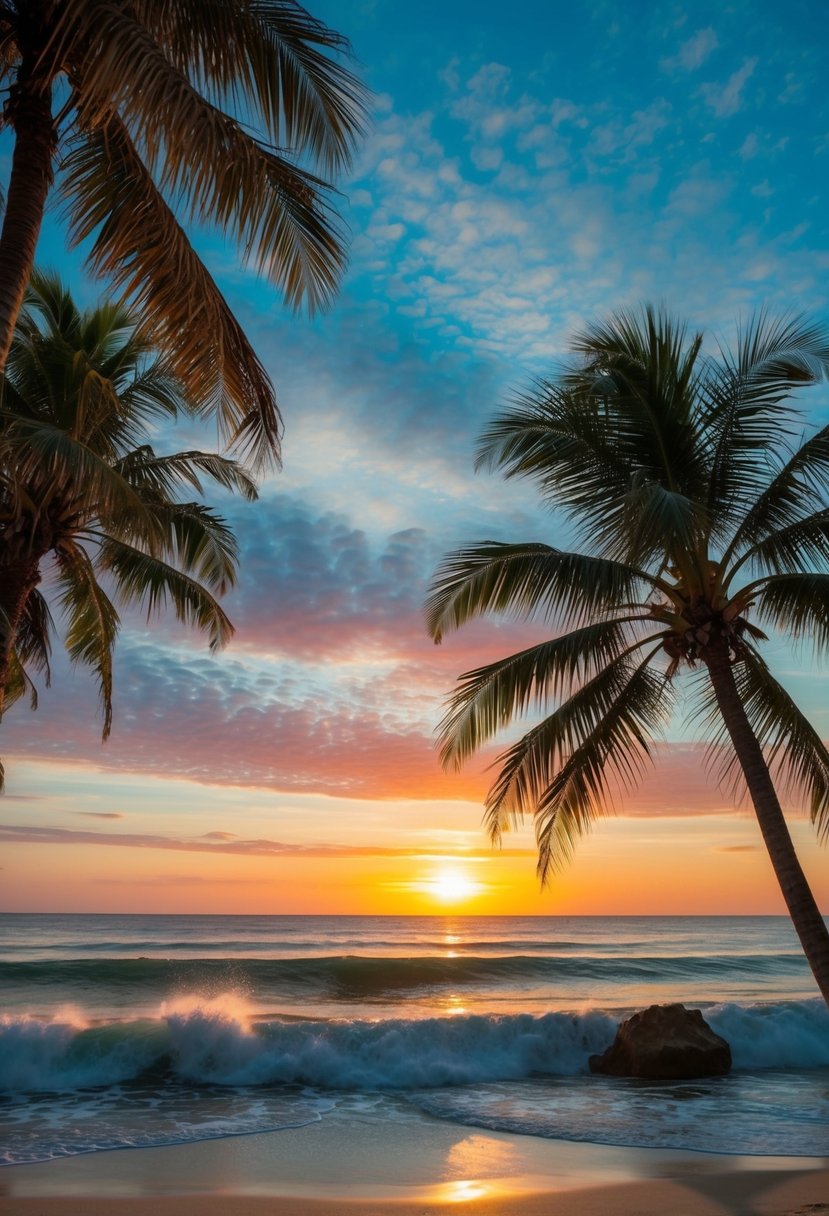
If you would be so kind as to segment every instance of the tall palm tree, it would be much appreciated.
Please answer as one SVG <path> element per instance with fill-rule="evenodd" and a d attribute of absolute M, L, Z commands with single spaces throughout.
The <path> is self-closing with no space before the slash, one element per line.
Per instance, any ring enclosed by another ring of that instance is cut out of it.
<path fill-rule="evenodd" d="M 789 395 L 829 372 L 829 334 L 801 319 L 756 316 L 739 334 L 735 350 L 705 355 L 701 338 L 661 311 L 619 312 L 582 333 L 573 342 L 574 361 L 554 380 L 538 383 L 492 423 L 482 440 L 479 464 L 537 482 L 545 501 L 564 510 L 585 551 L 568 553 L 544 544 L 481 543 L 448 556 L 437 573 L 427 608 L 429 629 L 435 640 L 482 613 L 504 612 L 551 622 L 552 639 L 462 676 L 440 728 L 443 762 L 458 766 L 498 731 L 534 707 L 547 715 L 499 756 L 500 771 L 486 799 L 486 820 L 494 839 L 517 817 L 534 816 L 542 882 L 569 856 L 574 842 L 605 809 L 617 784 L 633 786 L 672 707 L 677 676 L 691 670 L 692 704 L 713 743 L 708 758 L 749 791 L 777 879 L 819 988 L 829 1004 L 829 935 L 796 856 L 775 786 L 808 804 L 820 838 L 829 835 L 829 751 L 762 658 L 763 625 L 787 631 L 823 652 L 829 648 L 829 426 L 803 437 L 803 418 Z"/>
<path fill-rule="evenodd" d="M 212 648 L 223 645 L 234 630 L 216 599 L 235 581 L 237 558 L 235 538 L 224 519 L 200 502 L 182 501 L 182 490 L 201 495 L 204 478 L 253 500 L 257 486 L 237 461 L 198 450 L 159 455 L 149 441 L 150 428 L 195 410 L 165 361 L 155 356 L 123 308 L 110 304 L 81 313 L 56 277 L 34 273 L 0 386 L 0 712 L 33 686 L 29 672 L 33 668 L 48 674 L 53 620 L 40 581 L 55 594 L 65 625 L 65 646 L 72 661 L 93 667 L 98 679 L 106 740 L 112 723 L 113 650 L 120 620 L 113 598 L 157 612 L 169 602 L 179 619 L 207 633 Z"/>
<path fill-rule="evenodd" d="M 364 119 L 364 89 L 335 56 L 349 50 L 345 39 L 309 15 L 295 0 L 67 0 L 0 0 L 0 86 L 8 90 L 0 124 L 13 130 L 14 148 L 0 241 L 0 368 L 2 372 L 33 263 L 42 218 L 56 165 L 72 243 L 91 242 L 87 263 L 95 274 L 107 277 L 133 310 L 142 312 L 152 342 L 168 350 L 173 370 L 190 394 L 218 416 L 223 436 L 260 463 L 278 457 L 280 426 L 273 385 L 185 232 L 181 220 L 218 227 L 282 290 L 291 306 L 324 304 L 335 290 L 344 262 L 344 246 L 326 182 L 308 170 L 311 164 L 330 176 L 348 163 Z"/>

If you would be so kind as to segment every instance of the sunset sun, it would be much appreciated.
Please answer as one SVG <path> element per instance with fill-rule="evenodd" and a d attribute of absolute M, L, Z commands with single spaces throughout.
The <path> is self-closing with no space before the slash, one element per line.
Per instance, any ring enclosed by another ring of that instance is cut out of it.
<path fill-rule="evenodd" d="M 480 884 L 470 879 L 461 871 L 454 869 L 446 869 L 438 872 L 424 884 L 427 890 L 438 902 L 445 904 L 455 904 L 463 902 L 477 895 L 482 889 Z"/>

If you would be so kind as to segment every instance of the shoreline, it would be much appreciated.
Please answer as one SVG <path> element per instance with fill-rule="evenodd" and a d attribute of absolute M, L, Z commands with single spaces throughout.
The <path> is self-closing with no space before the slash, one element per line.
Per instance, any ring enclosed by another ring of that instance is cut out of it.
<path fill-rule="evenodd" d="M 427 1216 L 466 1212 L 480 1216 L 708 1216 L 829 1216 L 829 1157 L 811 1158 L 731 1156 L 661 1149 L 633 1149 L 487 1131 L 430 1118 L 382 1119 L 364 1103 L 358 1103 L 342 1117 L 298 1128 L 157 1147 L 121 1149 L 60 1158 L 38 1164 L 6 1166 L 0 1172 L 0 1216 L 337 1216 Z"/>

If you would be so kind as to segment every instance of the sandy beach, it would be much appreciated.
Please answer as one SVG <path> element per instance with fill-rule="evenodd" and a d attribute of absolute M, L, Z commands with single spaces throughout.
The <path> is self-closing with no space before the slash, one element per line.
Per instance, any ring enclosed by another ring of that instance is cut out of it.
<path fill-rule="evenodd" d="M 364 1213 L 368 1216 L 435 1216 L 459 1211 L 489 1216 L 598 1216 L 822 1216 L 829 1211 L 829 1159 L 719 1156 L 700 1153 L 622 1148 L 486 1132 L 433 1120 L 382 1122 L 365 1114 L 350 1124 L 321 1122 L 311 1127 L 160 1148 L 97 1153 L 7 1169 L 0 1173 L 0 1212 L 6 1216 L 334 1216 L 338 1213 Z"/>

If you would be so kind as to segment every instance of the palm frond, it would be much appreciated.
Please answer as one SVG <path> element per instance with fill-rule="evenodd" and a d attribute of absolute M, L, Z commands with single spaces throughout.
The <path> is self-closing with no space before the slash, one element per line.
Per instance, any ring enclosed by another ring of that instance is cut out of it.
<path fill-rule="evenodd" d="M 31 710 L 36 712 L 38 705 L 38 693 L 35 685 L 24 666 L 17 650 L 12 650 L 9 655 L 7 677 L 4 692 L 4 701 L 3 708 L 4 712 L 24 696 L 28 696 Z M 0 763 L 0 792 L 3 787 L 3 771 Z"/>
<path fill-rule="evenodd" d="M 216 416 L 222 441 L 237 446 L 256 468 L 278 459 L 281 423 L 272 383 L 228 306 L 139 157 L 122 122 L 111 114 L 94 130 L 79 135 L 63 164 L 62 191 L 69 207 L 72 244 L 92 239 L 88 262 L 93 273 L 110 279 L 118 292 L 145 318 L 145 332 L 168 353 L 170 368 L 205 414 Z"/>
<path fill-rule="evenodd" d="M 0 80 L 5 80 L 19 60 L 20 55 L 17 43 L 17 13 L 9 0 L 3 0 L 0 4 Z M 7 120 L 4 114 L 0 119 L 0 130 Z"/>
<path fill-rule="evenodd" d="M 264 126 L 275 144 L 304 152 L 329 172 L 348 167 L 356 142 L 365 127 L 367 91 L 341 60 L 351 52 L 347 40 L 289 0 L 175 0 L 160 6 L 152 0 L 136 0 L 132 7 L 136 25 L 151 38 L 170 64 L 219 105 L 231 101 L 237 111 L 249 113 L 255 122 Z M 113 44 L 112 12 L 103 12 L 110 24 L 102 24 L 100 11 L 112 8 L 104 3 L 89 8 L 85 25 L 92 61 L 88 87 L 104 92 L 126 67 L 135 71 L 135 64 L 124 60 L 119 40 Z M 118 28 L 128 46 L 131 31 L 121 12 Z M 134 105 L 131 89 L 125 100 Z"/>
<path fill-rule="evenodd" d="M 326 183 L 275 150 L 257 141 L 241 124 L 201 94 L 171 62 L 149 31 L 129 11 L 105 1 L 88 0 L 86 19 L 95 24 L 95 38 L 81 60 L 73 65 L 81 124 L 89 130 L 109 121 L 109 114 L 119 114 L 140 152 L 144 164 L 168 196 L 187 206 L 192 221 L 211 224 L 231 235 L 246 256 L 282 290 L 291 307 L 307 302 L 312 311 L 332 300 L 344 265 L 344 250 Z"/>
<path fill-rule="evenodd" d="M 772 576 L 757 583 L 753 594 L 758 619 L 790 633 L 797 639 L 808 639 L 812 641 L 816 652 L 825 652 L 829 646 L 829 574 L 819 573 L 792 573 Z"/>
<path fill-rule="evenodd" d="M 357 143 L 368 127 L 367 113 L 369 94 L 364 85 L 336 59 L 320 53 L 319 48 L 349 55 L 351 50 L 347 40 L 319 22 L 296 3 L 289 12 L 280 0 L 264 0 L 255 10 L 270 49 L 270 61 L 263 68 L 273 80 L 273 67 L 277 67 L 283 106 L 280 116 L 288 146 L 308 148 L 326 171 L 338 171 L 349 166 Z"/>
<path fill-rule="evenodd" d="M 33 271 L 28 284 L 24 301 L 24 310 L 18 322 L 17 333 L 30 338 L 44 332 L 50 337 L 67 342 L 79 334 L 81 325 L 81 314 L 71 294 L 56 271 L 37 266 Z"/>
<path fill-rule="evenodd" d="M 690 473 L 700 460 L 688 398 L 697 346 L 694 342 L 668 384 L 667 370 L 662 373 L 669 406 L 663 411 L 670 424 L 666 436 L 654 438 L 650 401 L 651 383 L 629 385 L 643 374 L 641 366 L 628 367 L 635 338 L 643 348 L 639 355 L 644 359 L 649 348 L 638 328 L 641 318 L 622 318 L 622 336 L 599 329 L 582 337 L 579 349 L 593 352 L 587 363 L 563 375 L 563 386 L 540 381 L 532 391 L 518 398 L 514 408 L 498 416 L 485 432 L 479 449 L 478 467 L 502 468 L 507 477 L 524 476 L 537 481 L 547 501 L 565 510 L 594 552 L 636 565 L 693 544 L 709 530 L 708 513 L 692 492 L 702 483 L 702 472 Z M 647 313 L 650 341 L 660 347 L 655 315 Z M 675 346 L 684 339 L 674 336 L 670 350 L 676 356 Z"/>
<path fill-rule="evenodd" d="M 21 416 L 51 424 L 82 442 L 110 464 L 143 434 L 145 426 L 159 418 L 175 417 L 180 410 L 192 413 L 192 406 L 161 360 L 154 358 L 145 341 L 136 333 L 134 320 L 119 307 L 108 303 L 80 314 L 56 277 L 36 271 L 18 323 L 5 374 L 4 391 L 7 407 Z"/>
<path fill-rule="evenodd" d="M 774 406 L 801 386 L 821 380 L 829 373 L 829 334 L 824 326 L 796 313 L 775 318 L 764 310 L 759 310 L 739 330 L 735 357 L 731 356 L 726 348 L 720 348 L 721 363 L 730 367 L 755 394 L 755 405 L 764 404 Z M 765 425 L 771 425 L 770 418 Z"/>
<path fill-rule="evenodd" d="M 681 554 L 694 552 L 705 536 L 709 527 L 709 514 L 698 502 L 677 490 L 668 488 L 659 482 L 644 477 L 633 479 L 629 491 L 618 503 L 610 505 L 605 518 L 597 520 L 594 532 L 594 543 L 602 553 L 609 557 L 639 566 L 663 560 L 668 554 L 675 563 Z"/>
<path fill-rule="evenodd" d="M 763 750 L 774 780 L 789 798 L 809 807 L 810 817 L 822 841 L 829 839 L 829 751 L 817 731 L 753 647 L 746 647 L 740 662 L 733 669 L 738 692 L 753 732 Z M 706 672 L 699 677 L 696 712 L 712 740 L 706 759 L 721 781 L 736 795 L 744 791 L 744 780 Z"/>
<path fill-rule="evenodd" d="M 796 315 L 774 318 L 761 309 L 739 330 L 735 354 L 721 346 L 719 360 L 712 364 L 701 402 L 700 425 L 710 444 L 711 473 L 708 501 L 712 514 L 739 523 L 749 501 L 760 500 L 739 529 L 751 539 L 757 539 L 752 522 L 759 525 L 764 505 L 773 511 L 775 494 L 786 488 L 782 482 L 770 498 L 766 498 L 769 479 L 775 475 L 767 457 L 796 433 L 800 412 L 791 394 L 803 385 L 819 381 L 829 373 L 829 335 L 825 328 Z"/>
<path fill-rule="evenodd" d="M 503 470 L 507 478 L 522 476 L 538 481 L 543 494 L 576 518 L 586 516 L 585 529 L 605 506 L 608 494 L 626 494 L 634 470 L 630 459 L 620 448 L 614 428 L 598 399 L 567 391 L 550 381 L 538 381 L 532 389 L 516 397 L 513 407 L 499 414 L 485 430 L 478 447 L 476 469 Z"/>
<path fill-rule="evenodd" d="M 234 534 L 225 521 L 206 506 L 196 503 L 168 503 L 153 504 L 152 512 L 158 540 L 148 554 L 169 560 L 187 574 L 203 582 L 217 595 L 223 595 L 235 584 L 238 561 L 238 548 Z M 129 524 L 121 530 L 117 520 L 110 522 L 109 537 L 130 546 L 132 539 Z"/>
<path fill-rule="evenodd" d="M 46 686 L 49 686 L 51 679 L 50 662 L 51 646 L 51 636 L 54 631 L 54 622 L 47 601 L 37 588 L 32 588 L 27 598 L 14 640 L 14 649 L 21 664 L 25 666 L 29 665 L 44 673 Z"/>
<path fill-rule="evenodd" d="M 737 553 L 746 546 L 753 546 L 780 529 L 799 524 L 805 516 L 824 506 L 829 489 L 829 425 L 806 440 L 790 454 L 780 467 L 766 466 L 766 474 L 762 488 L 743 514 L 730 545 L 731 552 Z"/>
<path fill-rule="evenodd" d="M 594 407 L 605 411 L 618 443 L 643 478 L 657 482 L 665 488 L 699 501 L 705 477 L 704 451 L 695 421 L 696 387 L 700 373 L 698 361 L 703 335 L 689 336 L 683 324 L 663 310 L 648 305 L 638 310 L 623 310 L 585 329 L 572 340 L 571 349 L 581 357 L 581 364 L 561 378 L 568 391 L 584 394 L 594 402 Z"/>
<path fill-rule="evenodd" d="M 18 414 L 0 407 L 0 424 L 6 424 L 5 445 L 15 465 L 15 479 L 21 484 L 35 484 L 44 487 L 59 488 L 67 483 L 84 486 L 88 503 L 94 505 L 95 512 L 130 513 L 138 523 L 141 518 L 146 518 L 146 509 L 137 493 L 96 451 L 58 426 L 35 419 L 22 418 Z"/>
<path fill-rule="evenodd" d="M 441 761 L 445 767 L 460 767 L 466 759 L 515 718 L 520 718 L 531 706 L 546 707 L 551 699 L 557 698 L 577 684 L 593 676 L 605 663 L 617 659 L 631 642 L 631 618 L 623 618 L 593 623 L 461 675 L 458 687 L 451 697 L 446 715 L 438 727 Z"/>
<path fill-rule="evenodd" d="M 213 596 L 193 578 L 158 558 L 111 537 L 100 541 L 99 560 L 100 567 L 114 577 L 120 599 L 125 603 L 137 602 L 145 607 L 149 617 L 158 614 L 170 601 L 179 620 L 208 634 L 211 649 L 222 647 L 228 642 L 234 631 L 232 624 Z"/>
<path fill-rule="evenodd" d="M 829 567 L 829 508 L 825 508 L 795 522 L 771 532 L 744 552 L 738 566 L 748 563 L 758 573 L 804 573 L 810 570 L 818 572 Z M 738 567 L 736 563 L 731 572 L 732 578 Z"/>
<path fill-rule="evenodd" d="M 58 554 L 57 565 L 61 594 L 60 604 L 66 621 L 65 645 L 71 661 L 89 666 L 97 673 L 100 699 L 104 721 L 102 737 L 105 741 L 111 732 L 112 718 L 113 651 L 120 625 L 118 613 L 99 583 L 89 556 L 79 544 L 63 547 Z"/>
<path fill-rule="evenodd" d="M 488 541 L 449 555 L 437 570 L 425 608 L 428 633 L 439 643 L 446 632 L 488 612 L 512 613 L 525 618 L 536 616 L 545 620 L 559 619 L 574 626 L 587 622 L 592 615 L 615 611 L 640 600 L 647 590 L 660 584 L 651 575 L 616 561 L 561 551 L 540 543 L 510 544 Z"/>
<path fill-rule="evenodd" d="M 829 836 L 829 751 L 818 733 L 785 690 L 771 674 L 765 664 L 753 655 L 749 655 L 736 674 L 738 689 L 754 731 L 767 753 L 773 774 L 780 779 L 787 795 L 805 801 L 820 839 L 825 842 Z"/>
<path fill-rule="evenodd" d="M 627 786 L 636 782 L 650 755 L 650 744 L 668 715 L 672 700 L 671 689 L 663 674 L 647 669 L 658 647 L 636 665 L 626 656 L 610 662 L 546 719 L 505 752 L 497 761 L 502 768 L 486 799 L 485 815 L 492 837 L 497 840 L 509 820 L 534 815 L 539 852 L 538 873 L 545 883 L 552 869 L 567 859 L 576 838 L 587 830 L 593 819 L 611 806 L 612 792 L 608 779 L 612 775 Z"/>
<path fill-rule="evenodd" d="M 197 451 L 188 451 L 167 455 L 158 455 L 151 446 L 145 444 L 127 454 L 116 466 L 118 472 L 135 489 L 169 498 L 185 485 L 203 493 L 202 477 L 208 477 L 223 488 L 240 494 L 248 501 L 255 501 L 258 496 L 257 483 L 239 462 L 217 454 Z"/>
<path fill-rule="evenodd" d="M 134 359 L 133 348 L 147 343 L 146 335 L 132 334 L 128 347 L 125 343 L 117 356 L 104 367 L 104 371 L 115 383 L 123 412 L 134 422 L 148 423 L 154 420 L 174 419 L 183 414 L 197 414 L 199 410 L 198 403 L 188 395 L 181 382 L 174 374 L 166 357 L 146 362 L 126 376 L 127 364 L 132 364 Z"/>

